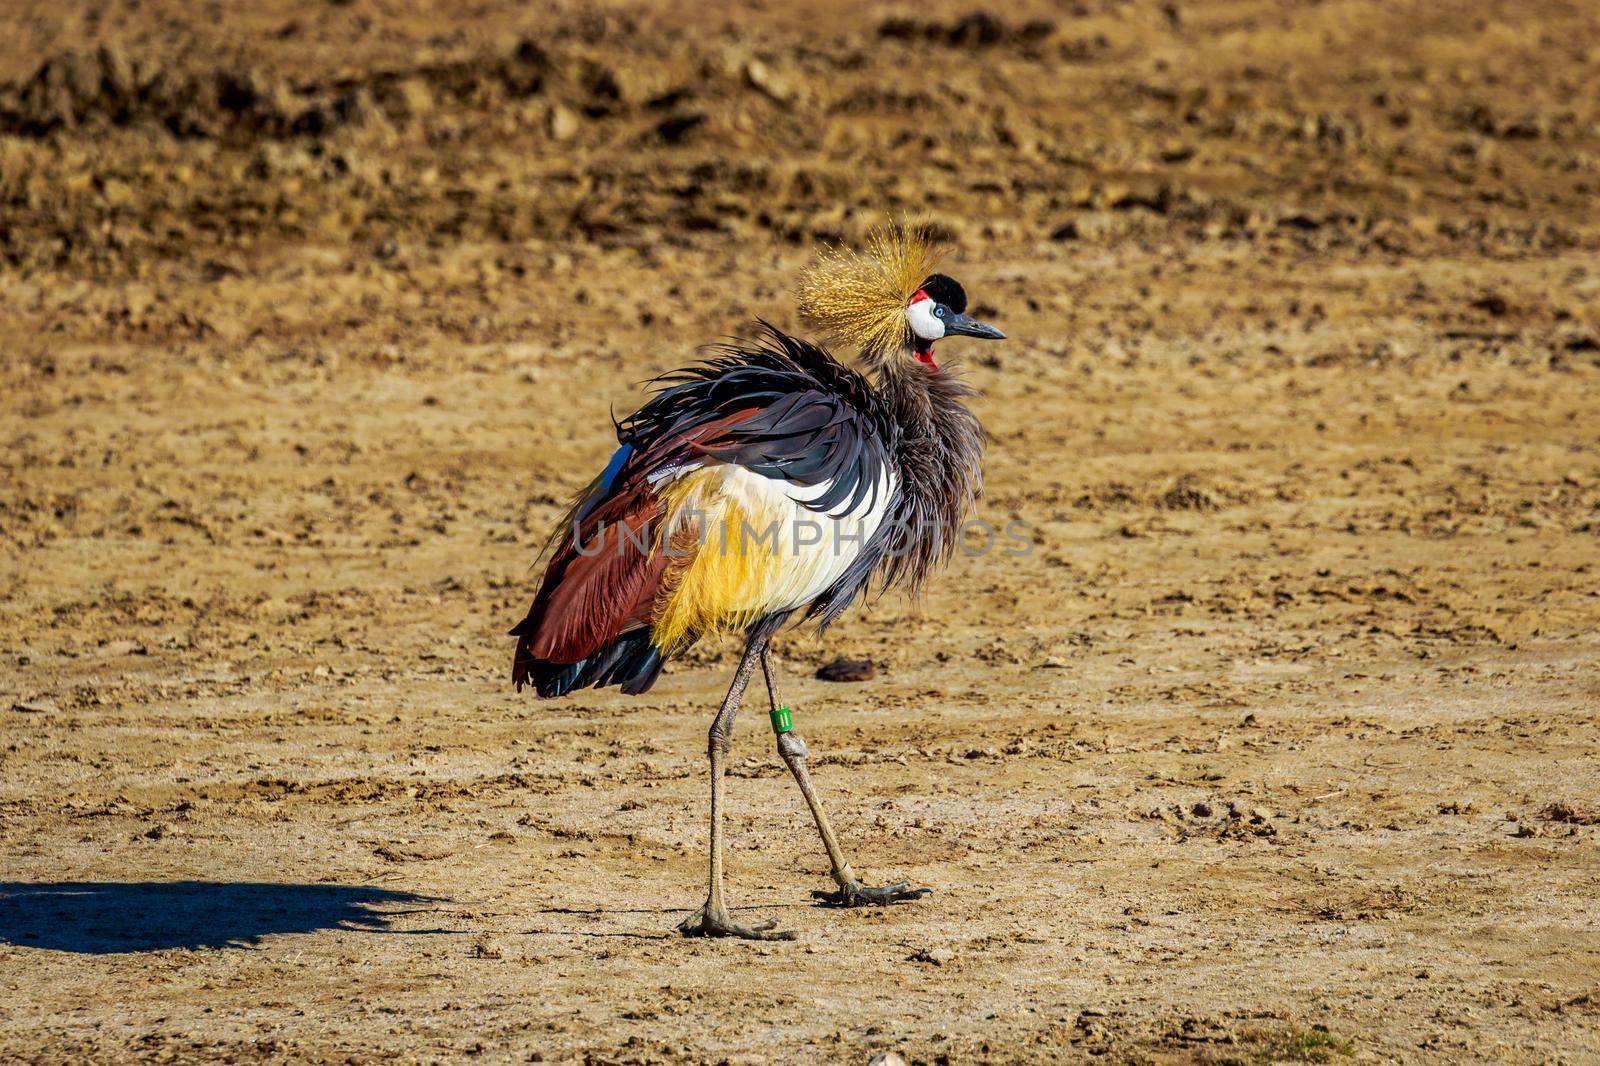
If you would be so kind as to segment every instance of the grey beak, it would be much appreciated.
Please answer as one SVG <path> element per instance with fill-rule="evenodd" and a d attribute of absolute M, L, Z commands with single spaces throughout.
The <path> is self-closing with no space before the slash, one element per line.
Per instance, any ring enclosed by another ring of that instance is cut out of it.
<path fill-rule="evenodd" d="M 958 314 L 946 322 L 945 336 L 966 336 L 983 339 L 1005 339 L 1005 335 L 1000 330 L 976 320 L 965 314 Z"/>

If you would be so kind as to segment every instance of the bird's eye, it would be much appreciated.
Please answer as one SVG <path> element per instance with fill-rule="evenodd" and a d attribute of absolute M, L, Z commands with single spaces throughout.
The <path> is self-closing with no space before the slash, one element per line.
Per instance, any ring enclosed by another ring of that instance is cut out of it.
<path fill-rule="evenodd" d="M 942 305 L 938 305 L 934 310 L 934 314 L 941 319 L 946 316 L 946 308 Z"/>

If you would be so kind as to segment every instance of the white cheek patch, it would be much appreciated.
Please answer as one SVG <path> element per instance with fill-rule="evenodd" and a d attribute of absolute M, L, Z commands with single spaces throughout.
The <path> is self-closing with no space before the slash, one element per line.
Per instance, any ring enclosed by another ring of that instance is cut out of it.
<path fill-rule="evenodd" d="M 932 298 L 924 298 L 908 305 L 906 314 L 914 333 L 921 339 L 930 341 L 939 339 L 945 336 L 945 323 L 934 314 L 936 303 Z"/>

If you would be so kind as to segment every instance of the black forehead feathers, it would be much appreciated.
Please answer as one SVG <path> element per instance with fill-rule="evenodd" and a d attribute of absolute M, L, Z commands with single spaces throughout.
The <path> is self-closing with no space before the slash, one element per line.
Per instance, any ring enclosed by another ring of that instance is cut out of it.
<path fill-rule="evenodd" d="M 967 305 L 967 298 L 964 290 L 960 284 L 952 278 L 943 274 L 932 274 L 920 286 L 931 298 L 947 306 L 957 314 L 963 313 Z"/>

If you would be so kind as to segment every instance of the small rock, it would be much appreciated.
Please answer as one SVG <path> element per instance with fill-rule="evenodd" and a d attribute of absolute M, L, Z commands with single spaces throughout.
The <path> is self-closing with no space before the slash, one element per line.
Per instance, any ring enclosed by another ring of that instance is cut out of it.
<path fill-rule="evenodd" d="M 867 1066 L 907 1066 L 907 1060 L 896 1051 L 883 1051 L 872 1055 L 868 1060 Z"/>
<path fill-rule="evenodd" d="M 59 708 L 55 702 L 49 699 L 40 698 L 14 703 L 12 707 L 13 711 L 24 713 L 37 713 L 44 714 L 57 712 Z"/>
<path fill-rule="evenodd" d="M 471 946 L 470 957 L 475 958 L 497 960 L 503 958 L 503 951 L 491 941 L 484 939 L 480 939 Z"/>
<path fill-rule="evenodd" d="M 937 947 L 920 949 L 908 957 L 908 961 L 923 963 L 942 967 L 955 959 L 955 953 L 948 948 Z"/>
<path fill-rule="evenodd" d="M 815 676 L 821 680 L 833 682 L 861 682 L 873 678 L 876 673 L 876 665 L 869 659 L 855 659 L 840 657 L 824 665 L 818 669 Z"/>
<path fill-rule="evenodd" d="M 752 58 L 744 67 L 745 79 L 750 86 L 777 103 L 787 104 L 794 98 L 794 91 L 762 62 Z"/>
<path fill-rule="evenodd" d="M 577 114 L 563 105 L 555 103 L 550 110 L 548 120 L 549 134 L 552 140 L 562 142 L 569 140 L 579 132 L 580 123 Z"/>

